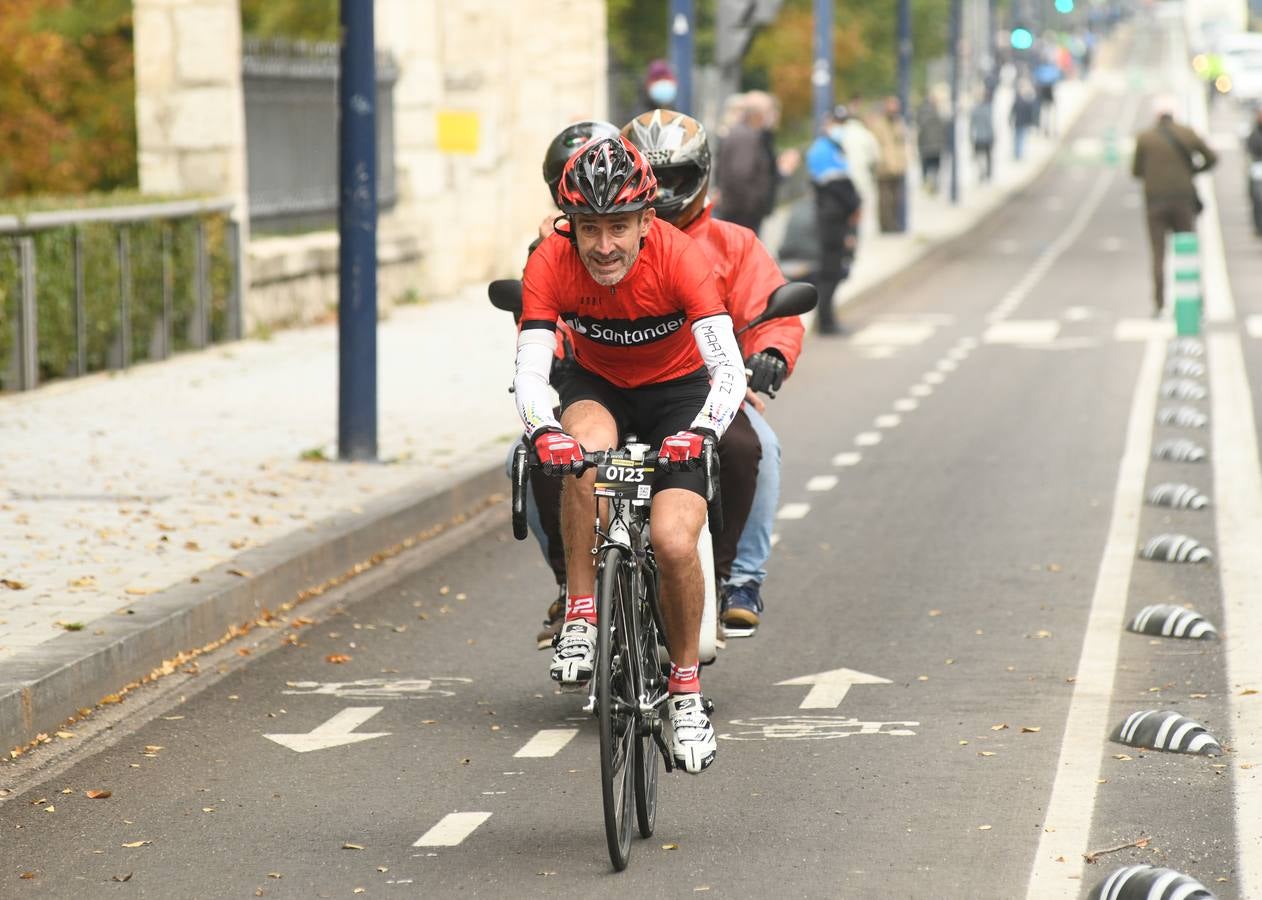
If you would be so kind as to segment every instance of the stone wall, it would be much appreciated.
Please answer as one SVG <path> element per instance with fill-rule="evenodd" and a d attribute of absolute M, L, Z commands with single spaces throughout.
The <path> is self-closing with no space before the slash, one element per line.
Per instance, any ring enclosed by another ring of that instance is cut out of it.
<path fill-rule="evenodd" d="M 401 70 L 394 94 L 398 204 L 381 216 L 379 303 L 384 306 L 408 293 L 430 299 L 456 294 L 463 286 L 520 271 L 529 238 L 551 205 L 539 171 L 547 143 L 565 125 L 580 118 L 603 118 L 606 113 L 605 0 L 374 0 L 377 48 L 392 52 Z M 246 177 L 238 0 L 135 0 L 137 111 L 141 189 L 147 193 L 234 195 L 244 210 Z M 254 268 L 245 305 L 246 329 L 306 322 L 324 315 L 336 298 L 336 232 L 252 241 L 247 258 Z M 443 112 L 470 113 L 477 118 L 479 139 L 474 153 L 446 151 L 439 147 L 438 119 Z"/>

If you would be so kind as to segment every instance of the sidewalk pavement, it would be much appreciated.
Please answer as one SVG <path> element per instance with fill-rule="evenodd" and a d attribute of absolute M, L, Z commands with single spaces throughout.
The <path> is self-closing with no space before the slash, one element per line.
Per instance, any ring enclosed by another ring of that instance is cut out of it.
<path fill-rule="evenodd" d="M 175 657 L 220 640 L 263 615 L 279 614 L 322 585 L 360 570 L 382 551 L 416 543 L 504 498 L 503 461 L 520 428 L 510 394 L 515 333 L 509 316 L 491 307 L 480 284 L 448 300 L 397 309 L 378 329 L 380 463 L 345 464 L 312 458 L 336 456 L 337 332 L 333 325 L 285 332 L 267 340 L 249 340 L 128 370 L 50 385 L 29 393 L 0 397 L 0 752 L 54 732 L 65 720 L 154 671 L 170 670 Z M 999 163 L 994 183 L 965 191 L 958 207 L 909 189 L 911 234 L 876 236 L 865 243 L 840 299 L 844 302 L 908 266 L 934 246 L 959 235 L 1037 175 L 1057 149 L 1052 141 L 1034 139 L 1022 164 Z M 1062 134 L 1088 100 L 1091 86 L 1071 82 L 1061 89 Z M 775 247 L 784 214 L 769 220 L 764 237 Z"/>

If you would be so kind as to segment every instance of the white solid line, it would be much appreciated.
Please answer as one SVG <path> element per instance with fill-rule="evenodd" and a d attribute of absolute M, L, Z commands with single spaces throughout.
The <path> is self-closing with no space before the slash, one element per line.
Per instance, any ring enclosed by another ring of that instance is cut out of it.
<path fill-rule="evenodd" d="M 444 847 L 457 846 L 493 814 L 489 812 L 461 812 L 448 814 L 413 844 L 414 847 Z"/>
<path fill-rule="evenodd" d="M 897 427 L 901 422 L 901 417 L 895 414 L 884 414 L 876 417 L 874 421 L 874 427 L 882 429 L 887 429 Z"/>
<path fill-rule="evenodd" d="M 1236 837 L 1240 862 L 1236 877 L 1239 897 L 1262 895 L 1262 775 L 1262 709 L 1255 696 L 1242 697 L 1242 690 L 1262 690 L 1262 606 L 1257 602 L 1262 590 L 1262 485 L 1251 393 L 1241 347 L 1235 334 L 1211 334 L 1208 338 L 1212 390 L 1211 403 L 1219 571 L 1223 596 L 1222 632 L 1231 639 L 1224 642 L 1232 714 L 1230 739 L 1234 748 L 1232 772 L 1235 780 Z M 1243 763 L 1257 768 L 1246 772 Z"/>
<path fill-rule="evenodd" d="M 880 443 L 882 439 L 880 432 L 864 432 L 857 435 L 854 440 L 855 445 L 860 446 L 873 446 Z"/>
<path fill-rule="evenodd" d="M 1165 348 L 1164 340 L 1151 339 L 1147 344 L 1134 392 L 1107 537 L 1093 594 L 1052 790 L 1027 888 L 1028 899 L 1077 898 L 1082 890 L 1083 854 L 1087 852 L 1101 760 L 1109 728 L 1110 704 L 1138 533 L 1139 515 L 1152 440 L 1152 427 Z"/>
<path fill-rule="evenodd" d="M 838 484 L 838 477 L 833 475 L 818 475 L 809 479 L 806 485 L 806 490 L 812 492 L 822 492 L 831 490 Z"/>
<path fill-rule="evenodd" d="M 539 731 L 524 745 L 514 754 L 514 758 L 545 758 L 554 756 L 562 750 L 578 733 L 578 728 L 565 728 L 563 729 L 544 729 Z"/>
<path fill-rule="evenodd" d="M 832 462 L 834 466 L 844 467 L 857 465 L 862 460 L 862 454 L 855 452 L 842 452 L 833 457 Z"/>
<path fill-rule="evenodd" d="M 777 514 L 777 518 L 782 519 L 802 519 L 807 515 L 810 509 L 810 504 L 801 502 L 795 503 L 788 503 L 783 506 Z"/>

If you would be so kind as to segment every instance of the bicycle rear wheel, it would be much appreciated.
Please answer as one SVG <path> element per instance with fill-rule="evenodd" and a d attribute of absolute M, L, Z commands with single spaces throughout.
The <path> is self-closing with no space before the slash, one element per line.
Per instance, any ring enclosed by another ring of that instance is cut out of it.
<path fill-rule="evenodd" d="M 637 595 L 633 601 L 636 612 L 636 638 L 639 654 L 639 673 L 647 697 L 654 698 L 664 691 L 664 680 L 659 655 L 660 639 L 651 603 L 648 597 L 648 587 L 640 577 L 634 580 Z M 646 731 L 638 736 L 635 747 L 635 803 L 638 828 L 641 836 L 646 839 L 654 833 L 660 760 L 654 733 Z M 661 727 L 659 717 L 657 727 Z"/>
<path fill-rule="evenodd" d="M 604 554 L 596 588 L 596 600 L 598 620 L 596 690 L 605 831 L 611 863 L 618 872 L 626 868 L 630 853 L 631 825 L 635 802 L 633 769 L 635 761 L 637 693 L 634 684 L 634 663 L 627 624 L 627 610 L 632 601 L 623 551 L 614 548 Z"/>

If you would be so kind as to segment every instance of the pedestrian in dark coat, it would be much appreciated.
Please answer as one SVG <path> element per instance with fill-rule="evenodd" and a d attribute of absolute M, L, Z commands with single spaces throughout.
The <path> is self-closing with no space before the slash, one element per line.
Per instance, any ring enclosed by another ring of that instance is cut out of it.
<path fill-rule="evenodd" d="M 718 194 L 718 218 L 751 228 L 756 234 L 773 203 L 778 175 L 773 151 L 769 149 L 767 132 L 771 118 L 764 104 L 751 102 L 746 98 L 741 117 L 720 140 L 716 161 Z"/>

